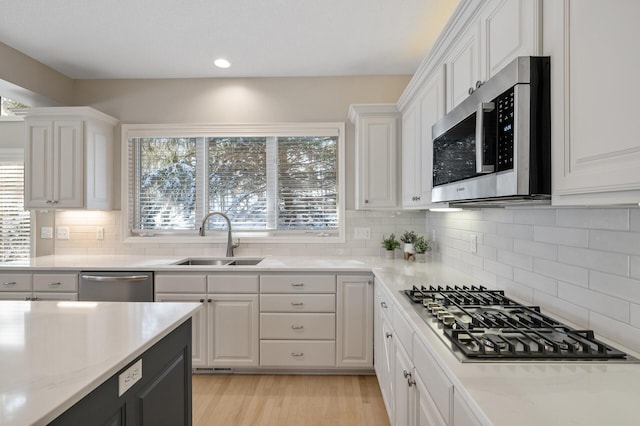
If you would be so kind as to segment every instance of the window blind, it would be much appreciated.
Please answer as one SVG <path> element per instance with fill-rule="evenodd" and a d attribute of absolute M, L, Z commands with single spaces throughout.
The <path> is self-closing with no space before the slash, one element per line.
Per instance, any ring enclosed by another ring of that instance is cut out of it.
<path fill-rule="evenodd" d="M 24 159 L 23 150 L 17 149 L 0 149 L 0 261 L 3 262 L 24 259 L 30 257 L 30 212 L 24 210 Z"/>

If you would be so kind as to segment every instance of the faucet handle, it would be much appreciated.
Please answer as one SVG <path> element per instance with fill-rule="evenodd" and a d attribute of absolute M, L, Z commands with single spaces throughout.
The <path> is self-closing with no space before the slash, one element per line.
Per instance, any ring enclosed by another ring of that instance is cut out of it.
<path fill-rule="evenodd" d="M 240 244 L 240 240 L 239 238 L 235 238 L 233 242 L 232 243 L 232 247 L 234 248 L 238 248 Z"/>

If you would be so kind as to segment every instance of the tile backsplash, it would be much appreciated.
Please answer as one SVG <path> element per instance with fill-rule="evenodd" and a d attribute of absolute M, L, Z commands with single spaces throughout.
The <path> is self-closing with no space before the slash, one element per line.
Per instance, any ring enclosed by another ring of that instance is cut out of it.
<path fill-rule="evenodd" d="M 195 243 L 160 243 L 151 238 L 146 242 L 129 243 L 121 240 L 121 211 L 61 211 L 55 213 L 55 227 L 69 227 L 69 240 L 55 239 L 54 254 L 65 255 L 134 254 L 138 255 L 181 256 L 193 256 L 214 255 L 221 256 L 225 254 L 226 241 L 218 244 L 209 242 Z M 394 233 L 398 235 L 407 230 L 413 230 L 422 235 L 426 228 L 426 218 L 424 212 L 368 211 L 347 210 L 346 215 L 346 243 L 246 243 L 240 238 L 240 247 L 235 251 L 238 256 L 287 255 L 360 256 L 380 256 L 382 236 Z M 355 228 L 369 228 L 370 239 L 355 239 Z M 104 237 L 101 241 L 97 237 L 97 228 L 104 228 Z"/>
<path fill-rule="evenodd" d="M 571 321 L 577 326 L 592 329 L 598 334 L 640 352 L 640 208 L 563 208 L 537 207 L 533 208 L 480 209 L 451 213 L 427 213 L 427 228 L 430 236 L 435 233 L 435 257 L 478 278 L 490 287 L 504 289 L 510 294 Z M 473 248 L 473 236 L 478 242 Z"/>

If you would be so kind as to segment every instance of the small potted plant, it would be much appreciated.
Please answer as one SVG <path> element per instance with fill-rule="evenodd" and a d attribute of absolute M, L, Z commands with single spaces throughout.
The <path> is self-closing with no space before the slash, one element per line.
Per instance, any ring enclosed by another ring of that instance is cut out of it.
<path fill-rule="evenodd" d="M 423 236 L 419 236 L 413 244 L 414 249 L 416 254 L 416 260 L 421 263 L 426 263 L 426 252 L 431 249 L 428 241 Z"/>
<path fill-rule="evenodd" d="M 404 243 L 404 247 L 405 259 L 410 258 L 415 252 L 413 243 L 414 244 L 418 237 L 418 235 L 413 231 L 405 231 L 399 239 Z"/>
<path fill-rule="evenodd" d="M 396 239 L 395 234 L 391 233 L 389 237 L 385 238 L 383 235 L 382 246 L 385 248 L 386 252 L 386 258 L 389 259 L 394 259 L 394 250 L 400 247 L 400 243 Z"/>

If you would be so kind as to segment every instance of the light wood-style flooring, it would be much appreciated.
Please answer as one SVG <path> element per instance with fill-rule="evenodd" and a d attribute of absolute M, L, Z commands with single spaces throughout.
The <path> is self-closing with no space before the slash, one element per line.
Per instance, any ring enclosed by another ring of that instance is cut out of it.
<path fill-rule="evenodd" d="M 215 426 L 266 425 L 283 426 L 287 425 L 306 426 L 345 425 L 388 426 L 389 422 L 376 377 L 373 375 L 367 376 L 301 375 L 207 375 L 199 374 L 193 376 L 193 426 Z"/>

